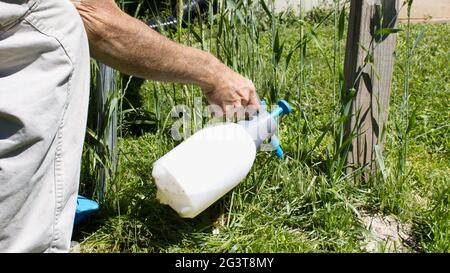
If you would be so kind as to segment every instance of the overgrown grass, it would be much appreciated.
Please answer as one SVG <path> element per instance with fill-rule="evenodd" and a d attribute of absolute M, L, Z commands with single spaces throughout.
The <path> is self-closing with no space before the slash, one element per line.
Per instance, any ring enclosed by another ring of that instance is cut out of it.
<path fill-rule="evenodd" d="M 194 219 L 181 219 L 169 207 L 159 204 L 155 197 L 156 189 L 151 176 L 152 163 L 179 143 L 170 138 L 168 130 L 175 119 L 167 118 L 171 108 L 178 104 L 193 105 L 195 97 L 202 96 L 197 87 L 157 83 L 132 79 L 125 95 L 129 109 L 124 121 L 129 123 L 122 132 L 124 136 L 119 139 L 119 169 L 107 192 L 100 214 L 75 229 L 75 239 L 80 240 L 82 251 L 94 252 L 365 252 L 362 240 L 366 232 L 358 217 L 362 212 L 393 214 L 403 222 L 412 224 L 415 246 L 408 251 L 449 252 L 450 240 L 450 152 L 449 141 L 450 53 L 450 25 L 412 25 L 410 33 L 413 40 L 422 32 L 424 37 L 410 57 L 409 94 L 410 127 L 404 174 L 400 174 L 398 169 L 399 151 L 404 147 L 399 139 L 401 134 L 404 87 L 405 63 L 411 43 L 406 43 L 406 32 L 399 32 L 384 159 L 386 174 L 375 177 L 368 183 L 358 183 L 344 177 L 331 163 L 335 135 L 330 127 L 340 125 L 330 122 L 339 116 L 339 76 L 338 66 L 342 61 L 341 48 L 345 42 L 338 37 L 339 13 L 331 11 L 311 17 L 288 14 L 275 16 L 268 5 L 265 9 L 250 9 L 246 6 L 259 3 L 227 1 L 243 5 L 224 10 L 219 15 L 207 17 L 210 23 L 182 30 L 183 42 L 212 52 L 230 66 L 254 80 L 260 96 L 272 102 L 285 97 L 294 105 L 295 113 L 281 122 L 280 133 L 287 159 L 281 162 L 271 153 L 259 151 L 255 164 L 246 179 L 235 189 Z M 93 179 L 87 165 L 82 179 Z M 177 31 L 165 30 L 164 34 L 177 39 Z"/>

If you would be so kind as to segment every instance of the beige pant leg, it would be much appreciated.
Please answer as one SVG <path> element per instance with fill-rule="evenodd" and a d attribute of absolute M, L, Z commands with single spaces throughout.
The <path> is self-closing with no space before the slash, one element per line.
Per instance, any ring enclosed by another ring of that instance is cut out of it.
<path fill-rule="evenodd" d="M 71 239 L 79 180 L 80 162 L 85 131 L 88 103 L 89 79 L 89 52 L 86 34 L 80 17 L 69 0 L 40 0 L 18 1 L 0 0 L 0 252 L 68 252 Z"/>

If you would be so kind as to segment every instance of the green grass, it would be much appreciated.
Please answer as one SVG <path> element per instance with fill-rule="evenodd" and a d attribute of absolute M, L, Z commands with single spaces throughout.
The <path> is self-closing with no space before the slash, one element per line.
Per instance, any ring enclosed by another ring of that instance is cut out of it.
<path fill-rule="evenodd" d="M 287 159 L 282 162 L 271 153 L 260 151 L 250 173 L 240 185 L 194 219 L 182 219 L 169 207 L 159 204 L 155 197 L 156 189 L 151 173 L 152 163 L 179 143 L 171 139 L 168 130 L 173 120 L 166 118 L 172 105 L 184 103 L 191 105 L 194 97 L 201 94 L 197 87 L 157 83 L 146 81 L 141 85 L 132 80 L 127 96 L 136 108 L 137 116 L 148 121 L 148 126 L 134 125 L 135 130 L 122 130 L 123 137 L 119 139 L 119 161 L 118 172 L 108 189 L 105 202 L 100 213 L 75 229 L 74 239 L 81 241 L 81 250 L 87 252 L 365 252 L 361 241 L 366 232 L 357 215 L 365 212 L 393 214 L 403 222 L 411 224 L 415 246 L 408 251 L 450 252 L 450 122 L 449 100 L 450 96 L 450 49 L 450 24 L 410 26 L 413 41 L 422 31 L 424 36 L 410 60 L 409 93 L 409 112 L 416 119 L 409 131 L 405 174 L 398 173 L 398 158 L 401 147 L 398 130 L 401 123 L 403 96 L 404 66 L 408 45 L 405 41 L 406 32 L 399 33 L 384 157 L 386 176 L 379 175 L 368 183 L 357 183 L 338 174 L 336 179 L 327 161 L 327 146 L 333 145 L 333 136 L 327 127 L 337 112 L 336 73 L 329 65 L 337 46 L 345 43 L 333 41 L 335 30 L 332 17 L 318 28 L 312 40 L 306 44 L 302 60 L 299 48 L 294 47 L 300 39 L 301 28 L 308 35 L 315 22 L 307 18 L 303 22 L 299 17 L 287 16 L 275 21 L 265 16 L 257 26 L 259 38 L 252 42 L 238 28 L 235 39 L 244 39 L 237 51 L 242 59 L 229 59 L 216 43 L 211 32 L 197 28 L 193 30 L 204 35 L 203 45 L 184 32 L 185 43 L 204 48 L 218 55 L 227 63 L 253 79 L 260 95 L 270 101 L 286 98 L 294 105 L 295 112 L 282 121 L 280 132 Z M 273 52 L 274 38 L 278 31 L 278 51 L 283 40 L 283 52 Z M 90 173 L 84 168 L 82 185 L 92 183 Z M 294 53 L 286 69 L 286 59 L 293 48 Z M 315 145 L 324 131 L 325 136 L 319 145 Z M 273 54 L 281 54 L 277 63 Z M 224 39 L 232 37 L 229 31 Z M 336 61 L 342 62 L 343 54 Z M 271 24 L 276 24 L 275 32 Z"/>

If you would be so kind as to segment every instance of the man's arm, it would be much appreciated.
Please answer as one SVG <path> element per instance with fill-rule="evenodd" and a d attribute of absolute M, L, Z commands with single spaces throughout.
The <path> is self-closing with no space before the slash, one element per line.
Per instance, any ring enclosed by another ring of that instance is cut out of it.
<path fill-rule="evenodd" d="M 133 75 L 146 79 L 196 84 L 201 87 L 210 104 L 218 104 L 224 111 L 226 106 L 246 106 L 250 105 L 259 108 L 259 103 L 253 83 L 230 69 L 211 54 L 197 49 L 179 44 L 159 34 L 140 21 L 122 12 L 113 0 L 72 0 L 83 20 L 88 36 L 92 56 L 112 67 L 126 74 Z"/>

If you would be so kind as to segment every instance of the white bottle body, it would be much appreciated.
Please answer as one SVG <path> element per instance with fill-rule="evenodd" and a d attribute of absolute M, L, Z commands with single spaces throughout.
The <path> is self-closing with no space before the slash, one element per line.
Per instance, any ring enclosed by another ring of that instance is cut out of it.
<path fill-rule="evenodd" d="M 152 175 L 155 179 L 157 187 L 157 197 L 161 203 L 170 205 L 182 217 L 193 218 L 223 196 L 243 180 L 252 167 L 256 154 L 256 147 L 253 139 L 242 126 L 235 123 L 224 123 L 207 127 L 197 132 L 154 163 Z"/>

